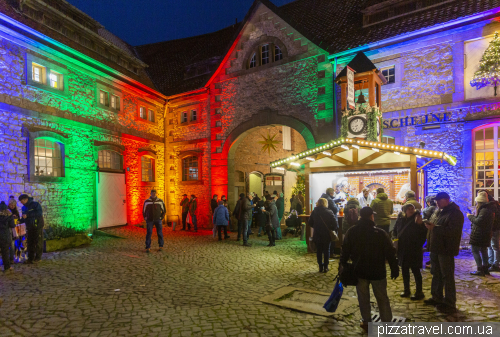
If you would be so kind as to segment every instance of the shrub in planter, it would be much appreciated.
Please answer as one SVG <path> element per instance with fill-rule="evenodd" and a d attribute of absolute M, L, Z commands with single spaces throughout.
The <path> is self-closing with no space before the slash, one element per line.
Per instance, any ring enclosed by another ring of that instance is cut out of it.
<path fill-rule="evenodd" d="M 77 247 L 86 244 L 90 244 L 92 240 L 87 234 L 85 230 L 81 230 L 69 227 L 59 226 L 50 226 L 44 229 L 45 247 L 45 251 L 48 252 Z"/>

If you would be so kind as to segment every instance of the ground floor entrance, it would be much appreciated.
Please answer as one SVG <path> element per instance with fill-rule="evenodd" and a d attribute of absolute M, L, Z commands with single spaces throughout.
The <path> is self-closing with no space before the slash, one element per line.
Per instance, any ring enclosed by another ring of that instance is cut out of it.
<path fill-rule="evenodd" d="M 97 172 L 97 227 L 102 228 L 123 225 L 127 224 L 127 213 L 126 190 L 125 174 L 121 173 Z"/>

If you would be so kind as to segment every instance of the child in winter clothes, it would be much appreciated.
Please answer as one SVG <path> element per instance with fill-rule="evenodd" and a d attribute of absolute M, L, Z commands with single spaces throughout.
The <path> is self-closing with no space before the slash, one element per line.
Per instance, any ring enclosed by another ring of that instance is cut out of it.
<path fill-rule="evenodd" d="M 0 248 L 4 267 L 4 271 L 8 271 L 12 270 L 11 267 L 9 249 L 10 251 L 12 240 L 12 228 L 15 228 L 14 218 L 10 211 L 9 211 L 7 206 L 3 200 L 0 204 Z"/>

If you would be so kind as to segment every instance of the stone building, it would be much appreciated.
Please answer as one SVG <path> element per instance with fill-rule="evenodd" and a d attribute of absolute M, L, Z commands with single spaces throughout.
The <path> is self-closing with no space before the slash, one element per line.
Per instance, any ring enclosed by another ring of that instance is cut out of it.
<path fill-rule="evenodd" d="M 0 154 L 0 200 L 7 200 L 10 195 L 17 197 L 22 193 L 28 193 L 43 205 L 47 225 L 60 225 L 87 229 L 99 222 L 100 227 L 128 223 L 134 224 L 142 221 L 142 203 L 152 187 L 158 188 L 160 196 L 164 196 L 164 110 L 166 97 L 157 91 L 145 71 L 147 65 L 138 58 L 132 48 L 105 29 L 97 22 L 65 1 L 40 1 L 36 0 L 14 1 L 0 0 L 0 24 L 2 28 L 0 39 Z"/>
<path fill-rule="evenodd" d="M 389 82 L 381 88 L 384 114 L 384 142 L 443 150 L 457 158 L 457 165 L 452 169 L 436 161 L 429 164 L 424 188 L 427 194 L 447 190 L 464 212 L 472 205 L 476 190 L 486 188 L 496 199 L 500 197 L 498 181 L 499 137 L 498 101 L 491 88 L 475 89 L 470 86 L 470 81 L 495 31 L 500 30 L 498 23 L 500 0 L 297 0 L 279 8 L 267 0 L 255 0 L 243 21 L 209 34 L 133 47 L 108 32 L 100 24 L 64 1 L 32 0 L 0 0 L 3 74 L 0 80 L 3 123 L 1 137 L 9 147 L 3 151 L 4 160 L 0 165 L 2 198 L 26 191 L 42 201 L 53 222 L 89 226 L 89 219 L 97 220 L 99 209 L 109 207 L 97 191 L 102 177 L 119 180 L 99 164 L 99 150 L 112 162 L 123 161 L 119 168 L 126 179 L 127 223 L 140 223 L 140 202 L 154 185 L 167 202 L 169 221 L 177 221 L 181 211 L 179 204 L 183 194 L 198 195 L 198 217 L 200 225 L 210 227 L 209 200 L 213 194 L 227 195 L 232 207 L 241 192 L 283 191 L 288 199 L 298 171 L 279 171 L 269 167 L 270 162 L 322 144 L 338 137 L 341 119 L 339 89 L 333 79 L 358 52 L 363 51 L 379 69 Z M 38 136 L 60 145 L 62 177 L 45 177 L 36 172 L 32 148 L 44 145 L 34 142 Z M 65 82 L 62 90 L 49 87 L 52 72 Z M 264 144 L 274 144 L 275 150 L 261 151 Z M 113 99 L 119 98 L 119 109 L 112 109 Z M 391 177 L 372 182 L 384 186 Z M 41 75 L 47 83 L 32 80 Z M 396 186 L 403 185 L 404 179 L 399 177 Z"/>

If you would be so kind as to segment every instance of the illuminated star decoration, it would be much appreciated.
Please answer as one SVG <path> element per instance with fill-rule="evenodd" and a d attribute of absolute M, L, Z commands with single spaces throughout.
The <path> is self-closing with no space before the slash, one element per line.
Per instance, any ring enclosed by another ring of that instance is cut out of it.
<path fill-rule="evenodd" d="M 276 153 L 277 149 L 275 145 L 276 144 L 281 143 L 275 139 L 277 135 L 277 134 L 270 136 L 269 132 L 268 130 L 268 134 L 267 137 L 266 137 L 262 135 L 260 136 L 265 140 L 257 142 L 263 145 L 261 151 L 264 152 L 267 150 L 269 155 L 272 148 Z"/>

